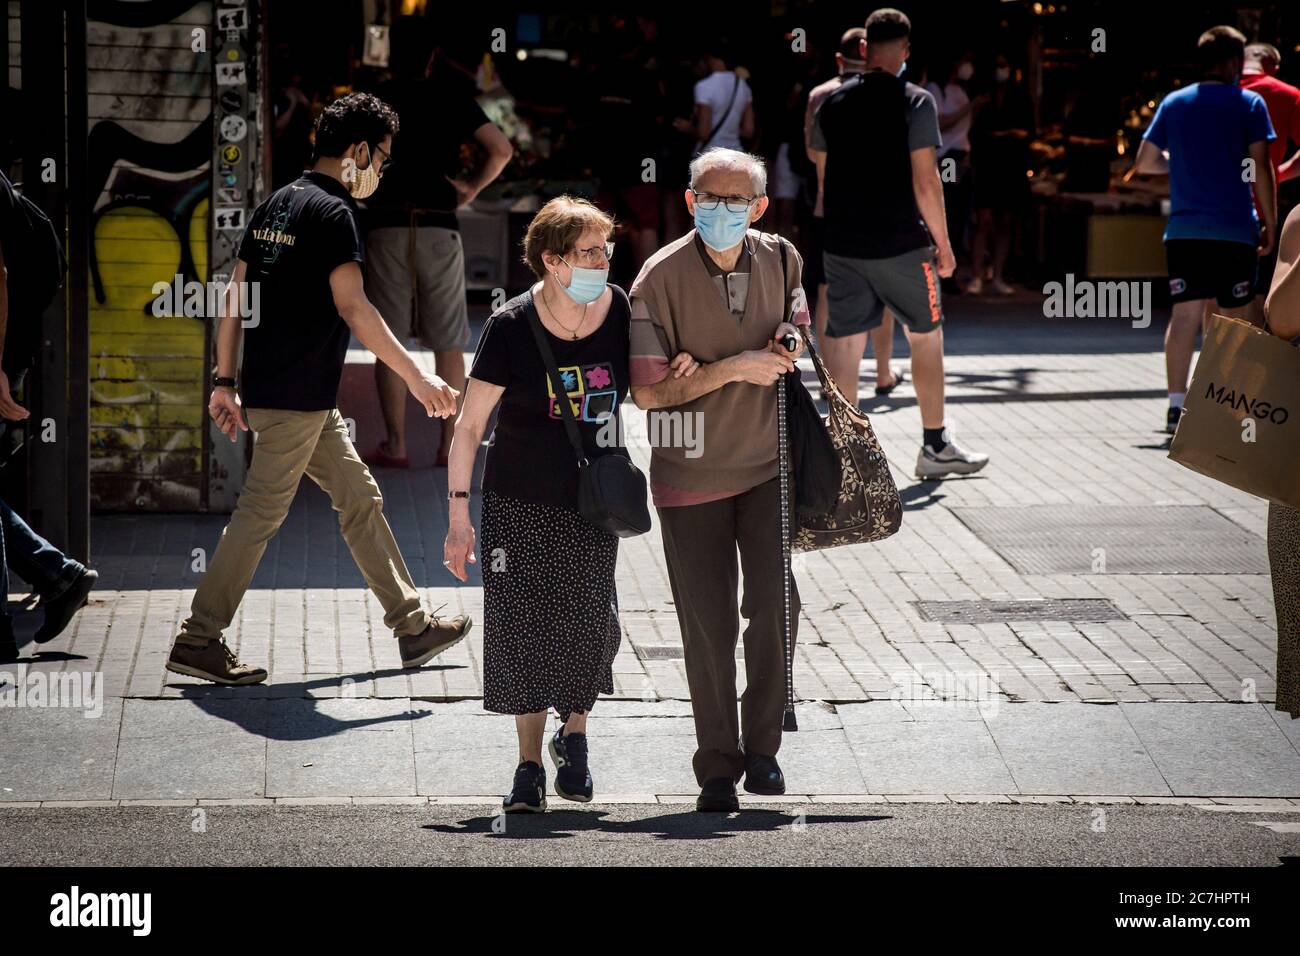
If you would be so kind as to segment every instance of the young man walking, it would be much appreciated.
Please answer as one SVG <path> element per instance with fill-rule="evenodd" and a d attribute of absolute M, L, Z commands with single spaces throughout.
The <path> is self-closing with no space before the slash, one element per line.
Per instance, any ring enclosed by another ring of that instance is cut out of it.
<path fill-rule="evenodd" d="M 749 229 L 768 207 L 763 160 L 742 152 L 721 148 L 706 151 L 693 161 L 686 203 L 696 228 L 650 257 L 632 288 L 630 392 L 637 406 L 650 411 L 650 432 L 659 436 L 652 449 L 650 484 L 661 525 L 668 572 L 682 638 L 698 746 L 692 763 L 701 791 L 696 805 L 700 811 L 727 812 L 739 809 L 735 785 L 743 775 L 749 793 L 784 794 L 785 781 L 777 760 L 785 702 L 783 580 L 776 390 L 781 373 L 793 370 L 793 357 L 776 342 L 809 320 L 801 286 L 801 258 L 781 239 Z M 749 621 L 744 634 L 746 685 L 737 721 L 735 651 L 741 614 Z M 691 376 L 673 376 L 669 361 L 684 351 L 701 363 Z M 791 625 L 797 627 L 799 598 L 791 575 Z M 743 597 L 738 607 L 735 595 L 743 575 Z M 675 424 L 679 441 L 664 440 Z"/>
<path fill-rule="evenodd" d="M 1168 174 L 1170 182 L 1171 209 L 1164 237 L 1173 307 L 1165 338 L 1169 406 L 1165 430 L 1172 435 L 1181 417 L 1198 333 L 1213 299 L 1224 314 L 1255 320 L 1255 286 L 1259 257 L 1269 255 L 1276 237 L 1276 188 L 1268 146 L 1275 137 L 1264 100 L 1255 92 L 1238 87 L 1244 60 L 1245 37 L 1233 27 L 1215 26 L 1201 35 L 1197 43 L 1205 79 L 1170 94 L 1161 102 L 1135 157 L 1134 171 L 1140 174 Z"/>
<path fill-rule="evenodd" d="M 941 143 L 934 97 L 899 76 L 910 51 L 910 21 L 902 12 L 885 7 L 868 16 L 861 48 L 866 70 L 825 98 L 815 115 L 810 146 L 824 186 L 824 259 L 829 311 L 824 353 L 830 374 L 852 402 L 856 401 L 858 369 L 867 334 L 881 324 L 886 307 L 903 323 L 912 352 L 912 378 L 922 418 L 923 440 L 915 471 L 919 479 L 977 472 L 987 464 L 989 456 L 964 449 L 956 443 L 944 419 L 943 341 L 940 279 L 951 276 L 956 265 L 948 234 L 936 150 Z"/>
<path fill-rule="evenodd" d="M 439 378 L 425 374 L 395 338 L 364 294 L 356 201 L 373 193 L 391 150 L 399 118 L 388 106 L 368 94 L 350 94 L 329 105 L 316 124 L 315 164 L 295 182 L 277 191 L 252 214 L 224 305 L 217 337 L 217 368 L 208 412 L 221 430 L 235 442 L 238 430 L 255 432 L 254 453 L 238 505 L 199 586 L 166 666 L 169 671 L 225 684 L 253 684 L 267 679 L 266 670 L 241 663 L 224 642 L 223 633 L 231 622 L 269 541 L 286 517 L 303 473 L 329 494 L 351 554 L 385 612 L 384 623 L 396 633 L 404 667 L 417 667 L 465 637 L 472 623 L 462 615 L 445 622 L 427 614 L 383 514 L 381 492 L 353 446 L 335 403 L 351 332 L 401 379 L 429 414 L 445 418 L 455 412 L 457 392 Z M 242 286 L 260 283 L 260 309 L 244 331 L 241 319 Z M 242 368 L 238 364 L 241 334 L 244 340 Z"/>

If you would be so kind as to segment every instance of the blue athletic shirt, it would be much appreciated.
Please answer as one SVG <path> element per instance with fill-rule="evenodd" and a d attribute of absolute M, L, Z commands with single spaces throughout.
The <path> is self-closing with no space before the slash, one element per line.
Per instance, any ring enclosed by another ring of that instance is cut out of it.
<path fill-rule="evenodd" d="M 1212 239 L 1257 244 L 1259 230 L 1251 184 L 1243 175 L 1251 143 L 1276 139 L 1264 100 L 1257 93 L 1224 83 L 1202 81 L 1165 96 L 1143 138 L 1168 153 L 1171 207 L 1164 239 Z"/>

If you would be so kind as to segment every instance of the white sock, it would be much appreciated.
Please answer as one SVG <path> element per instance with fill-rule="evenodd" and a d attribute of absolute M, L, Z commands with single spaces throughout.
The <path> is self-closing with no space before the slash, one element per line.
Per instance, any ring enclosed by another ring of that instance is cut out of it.
<path fill-rule="evenodd" d="M 1169 392 L 1169 404 L 1170 408 L 1175 408 L 1182 409 L 1184 405 L 1186 396 L 1186 392 Z"/>

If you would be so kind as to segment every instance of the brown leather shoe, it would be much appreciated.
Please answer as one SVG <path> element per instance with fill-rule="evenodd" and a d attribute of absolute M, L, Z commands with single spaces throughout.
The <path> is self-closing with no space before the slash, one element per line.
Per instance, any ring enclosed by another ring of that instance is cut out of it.
<path fill-rule="evenodd" d="M 472 628 L 472 619 L 466 615 L 460 615 L 447 619 L 442 619 L 433 614 L 430 625 L 420 634 L 413 636 L 399 636 L 399 650 L 404 668 L 417 668 L 458 643 L 466 637 Z"/>
<path fill-rule="evenodd" d="M 265 669 L 242 664 L 223 640 L 209 642 L 204 646 L 175 642 L 165 669 L 177 674 L 195 677 L 225 685 L 246 685 L 260 683 L 267 679 L 268 674 Z"/>

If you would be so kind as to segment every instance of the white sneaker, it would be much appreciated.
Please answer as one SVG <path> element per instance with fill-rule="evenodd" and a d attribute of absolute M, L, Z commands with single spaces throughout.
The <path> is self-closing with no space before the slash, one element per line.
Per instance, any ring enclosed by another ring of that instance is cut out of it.
<path fill-rule="evenodd" d="M 984 283 L 982 277 L 974 277 L 968 283 L 965 290 L 967 294 L 977 296 L 982 295 L 984 290 Z"/>
<path fill-rule="evenodd" d="M 989 458 L 987 454 L 971 452 L 964 449 L 953 440 L 950 432 L 945 431 L 946 444 L 940 452 L 936 452 L 924 443 L 918 455 L 915 476 L 920 479 L 942 477 L 949 475 L 961 475 L 972 474 L 979 471 L 987 465 Z"/>
<path fill-rule="evenodd" d="M 1010 296 L 1015 294 L 1015 288 L 1001 278 L 995 278 L 990 283 L 990 288 L 993 293 L 1002 296 Z"/>

